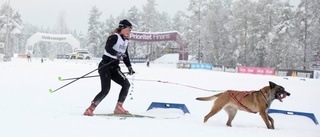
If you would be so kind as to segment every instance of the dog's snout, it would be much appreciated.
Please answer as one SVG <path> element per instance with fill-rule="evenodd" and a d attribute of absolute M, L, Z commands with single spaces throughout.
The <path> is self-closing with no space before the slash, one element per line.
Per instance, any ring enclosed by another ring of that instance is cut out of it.
<path fill-rule="evenodd" d="M 285 95 L 290 96 L 290 93 L 288 92 L 285 93 L 287 94 Z"/>

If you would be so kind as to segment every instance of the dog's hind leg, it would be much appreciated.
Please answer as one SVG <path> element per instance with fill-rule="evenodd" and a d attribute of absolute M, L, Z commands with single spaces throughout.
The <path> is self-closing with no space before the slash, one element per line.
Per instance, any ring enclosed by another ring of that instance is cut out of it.
<path fill-rule="evenodd" d="M 217 98 L 214 102 L 213 106 L 211 110 L 204 118 L 204 123 L 208 121 L 207 120 L 221 110 L 228 102 L 229 101 L 224 99 L 219 97 L 220 98 Z M 226 94 L 226 95 L 230 96 L 227 94 Z"/>
<path fill-rule="evenodd" d="M 232 123 L 233 120 L 236 115 L 237 111 L 237 109 L 236 109 L 231 106 L 228 106 L 223 109 L 227 112 L 228 116 L 228 120 L 226 124 L 227 126 L 232 127 L 231 123 Z"/>
<path fill-rule="evenodd" d="M 204 123 L 208 121 L 207 120 L 218 112 L 222 109 L 222 106 L 220 106 L 214 105 L 211 110 L 204 118 Z"/>

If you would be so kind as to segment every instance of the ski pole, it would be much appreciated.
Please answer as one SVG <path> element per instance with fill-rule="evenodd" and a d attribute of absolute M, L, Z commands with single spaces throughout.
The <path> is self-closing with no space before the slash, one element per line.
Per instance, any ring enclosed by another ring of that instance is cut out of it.
<path fill-rule="evenodd" d="M 71 84 L 76 81 L 82 78 L 83 78 L 97 70 L 98 70 L 104 67 L 109 65 L 110 64 L 116 60 L 113 60 L 111 61 L 106 64 L 102 65 L 102 66 L 95 69 L 89 72 L 82 76 L 77 78 L 70 82 L 54 90 L 50 89 L 49 90 L 50 93 L 56 92 L 57 91 L 67 86 L 67 85 Z"/>
<path fill-rule="evenodd" d="M 80 78 L 80 77 L 69 78 L 65 78 L 63 79 L 60 75 L 58 78 L 59 82 L 60 81 L 74 80 L 75 79 Z M 99 75 L 93 75 L 91 76 L 86 76 L 81 78 L 87 78 L 99 77 Z M 122 72 L 125 74 L 129 74 L 129 72 Z"/>
<path fill-rule="evenodd" d="M 72 78 L 68 78 L 62 79 L 60 75 L 58 78 L 59 81 L 63 81 L 72 80 L 79 78 L 79 77 Z M 98 77 L 100 75 L 92 75 L 94 76 L 88 76 L 82 78 L 87 78 Z"/>

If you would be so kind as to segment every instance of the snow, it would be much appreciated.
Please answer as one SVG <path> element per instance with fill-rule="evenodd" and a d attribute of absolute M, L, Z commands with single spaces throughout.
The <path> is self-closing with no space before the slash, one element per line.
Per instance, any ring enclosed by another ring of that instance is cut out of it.
<path fill-rule="evenodd" d="M 155 63 L 160 64 L 164 64 L 162 63 L 167 64 L 174 64 L 179 62 L 179 54 L 175 53 L 170 53 L 172 54 L 166 54 L 165 56 L 161 56 L 161 57 L 153 61 Z"/>
<path fill-rule="evenodd" d="M 11 62 L 0 62 L 0 137 L 98 137 L 115 136 L 119 137 L 138 136 L 162 137 L 166 136 L 203 137 L 221 136 L 228 137 L 259 137 L 282 136 L 299 137 L 303 136 L 310 137 L 320 137 L 320 125 L 315 125 L 311 119 L 302 116 L 278 114 L 269 114 L 275 121 L 275 130 L 267 129 L 260 115 L 239 111 L 233 122 L 233 127 L 226 127 L 227 116 L 225 111 L 221 111 L 209 119 L 207 123 L 203 123 L 203 118 L 209 111 L 212 105 L 212 101 L 204 102 L 195 100 L 196 97 L 211 95 L 215 93 L 170 83 L 178 83 L 206 89 L 219 90 L 234 89 L 241 90 L 257 90 L 264 86 L 268 85 L 268 81 L 272 81 L 285 87 L 292 95 L 284 99 L 282 103 L 276 100 L 272 103 L 271 108 L 285 110 L 313 113 L 318 119 L 320 114 L 319 103 L 319 80 L 309 79 L 303 81 L 298 78 L 290 77 L 286 79 L 281 77 L 218 72 L 206 70 L 198 70 L 176 69 L 176 64 L 152 63 L 149 68 L 144 64 L 133 64 L 133 68 L 138 73 L 133 76 L 128 76 L 132 85 L 130 92 L 124 105 L 131 113 L 156 116 L 159 118 L 129 118 L 122 120 L 115 118 L 82 116 L 84 110 L 89 106 L 90 102 L 100 90 L 100 81 L 98 77 L 79 80 L 53 93 L 48 92 L 49 88 L 55 89 L 70 81 L 58 81 L 57 77 L 68 78 L 81 76 L 97 68 L 97 62 L 81 60 L 47 60 L 43 63 L 37 58 L 28 63 L 26 59 L 13 58 Z M 96 108 L 95 113 L 112 113 L 121 87 L 112 82 L 111 92 Z M 178 109 L 155 109 L 146 111 L 152 102 L 180 103 L 186 105 L 191 114 L 184 114 Z M 166 117 L 180 117 L 175 119 L 163 119 Z M 168 83 L 161 83 L 156 80 L 167 81 Z M 97 75 L 96 71 L 90 75 Z"/>

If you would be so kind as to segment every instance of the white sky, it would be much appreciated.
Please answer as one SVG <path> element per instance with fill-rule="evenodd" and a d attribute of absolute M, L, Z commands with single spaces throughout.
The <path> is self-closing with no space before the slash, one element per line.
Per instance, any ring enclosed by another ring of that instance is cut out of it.
<path fill-rule="evenodd" d="M 14 9 L 19 11 L 22 16 L 23 23 L 29 23 L 47 28 L 48 27 L 53 27 L 57 22 L 58 16 L 60 12 L 65 12 L 67 23 L 69 29 L 74 29 L 81 30 L 86 32 L 88 24 L 89 13 L 93 6 L 96 6 L 102 13 L 101 18 L 103 21 L 111 15 L 115 17 L 119 15 L 122 11 L 126 11 L 133 6 L 135 6 L 140 9 L 147 3 L 147 0 L 10 0 L 11 5 Z M 156 3 L 158 4 L 157 9 L 159 11 L 165 11 L 171 15 L 174 15 L 177 11 L 186 9 L 188 5 L 189 1 L 187 0 L 157 0 Z M 4 3 L 7 0 L 1 0 L 0 4 Z"/>
<path fill-rule="evenodd" d="M 49 27 L 53 27 L 57 24 L 58 14 L 65 11 L 66 21 L 69 29 L 72 30 L 76 29 L 85 32 L 87 31 L 88 21 L 90 11 L 93 6 L 96 6 L 102 13 L 101 18 L 103 21 L 111 15 L 115 17 L 119 15 L 122 11 L 126 11 L 133 6 L 135 6 L 141 10 L 143 5 L 147 4 L 147 0 L 10 0 L 10 4 L 12 8 L 19 11 L 22 16 L 23 22 L 33 24 L 45 28 Z M 157 10 L 161 12 L 164 11 L 172 16 L 178 11 L 186 11 L 189 4 L 189 0 L 156 0 L 157 5 L 158 3 Z M 301 0 L 291 0 L 291 3 L 296 5 Z M 0 0 L 0 4 L 4 3 L 9 0 Z"/>

